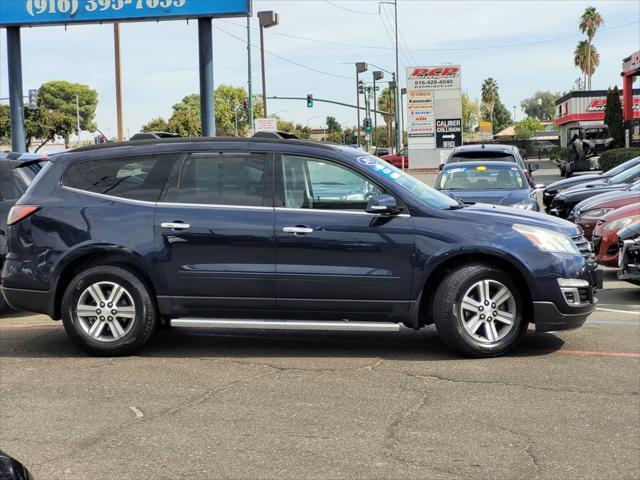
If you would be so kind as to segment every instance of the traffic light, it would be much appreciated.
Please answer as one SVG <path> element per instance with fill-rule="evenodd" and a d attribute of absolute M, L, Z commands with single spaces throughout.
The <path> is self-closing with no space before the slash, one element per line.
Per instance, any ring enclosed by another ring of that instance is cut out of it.
<path fill-rule="evenodd" d="M 358 83 L 358 93 L 363 94 L 364 92 L 364 82 L 361 80 L 359 80 Z"/>
<path fill-rule="evenodd" d="M 36 89 L 30 89 L 28 92 L 28 104 L 30 109 L 37 109 L 38 103 L 38 90 Z"/>
<path fill-rule="evenodd" d="M 364 118 L 363 123 L 363 127 L 365 131 L 365 132 L 370 133 L 371 131 L 372 125 L 371 118 L 367 117 L 368 118 Z"/>
<path fill-rule="evenodd" d="M 313 106 L 313 95 L 311 94 L 307 94 L 307 108 L 312 108 Z"/>

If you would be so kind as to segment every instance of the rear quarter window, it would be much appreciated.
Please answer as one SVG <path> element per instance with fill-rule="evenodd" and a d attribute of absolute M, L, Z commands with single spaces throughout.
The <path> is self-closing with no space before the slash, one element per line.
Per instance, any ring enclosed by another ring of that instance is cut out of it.
<path fill-rule="evenodd" d="M 107 159 L 98 159 L 78 162 L 70 166 L 62 177 L 62 184 L 65 186 L 93 193 L 108 195 L 122 198 L 156 202 L 159 198 L 176 155 L 158 154 L 154 155 L 131 156 Z"/>

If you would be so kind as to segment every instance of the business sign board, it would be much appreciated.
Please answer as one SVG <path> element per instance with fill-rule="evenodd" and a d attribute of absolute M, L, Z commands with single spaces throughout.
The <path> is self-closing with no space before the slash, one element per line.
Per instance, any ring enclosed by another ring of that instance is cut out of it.
<path fill-rule="evenodd" d="M 441 149 L 452 149 L 462 144 L 462 123 L 460 118 L 455 119 L 436 119 L 436 148 Z"/>
<path fill-rule="evenodd" d="M 481 140 L 484 141 L 489 141 L 493 140 L 493 127 L 492 122 L 483 120 L 482 119 L 479 123 L 479 130 L 481 134 Z"/>
<path fill-rule="evenodd" d="M 411 67 L 407 68 L 407 109 L 406 113 L 410 168 L 436 168 L 440 162 L 440 155 L 437 149 L 450 149 L 462 144 L 461 68 L 458 64 L 441 66 Z"/>
<path fill-rule="evenodd" d="M 0 27 L 110 22 L 119 22 L 149 20 L 178 19 L 201 17 L 241 16 L 250 15 L 252 2 L 248 0 L 0 0 Z"/>
<path fill-rule="evenodd" d="M 254 121 L 255 129 L 256 133 L 258 131 L 277 131 L 277 118 L 256 118 Z"/>

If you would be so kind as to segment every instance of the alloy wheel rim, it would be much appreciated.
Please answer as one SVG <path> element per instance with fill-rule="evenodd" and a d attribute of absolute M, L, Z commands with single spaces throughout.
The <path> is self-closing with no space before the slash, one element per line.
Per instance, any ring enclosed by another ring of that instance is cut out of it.
<path fill-rule="evenodd" d="M 76 313 L 81 327 L 85 334 L 95 340 L 102 342 L 114 342 L 126 336 L 130 331 L 135 321 L 136 311 L 132 296 L 124 287 L 116 283 L 103 281 L 95 283 L 86 288 L 80 296 L 76 308 Z"/>
<path fill-rule="evenodd" d="M 465 292 L 460 305 L 460 315 L 465 331 L 475 340 L 484 344 L 493 344 L 500 341 L 513 329 L 517 312 L 516 302 L 512 292 L 503 284 L 495 280 L 486 279 L 475 283 Z"/>

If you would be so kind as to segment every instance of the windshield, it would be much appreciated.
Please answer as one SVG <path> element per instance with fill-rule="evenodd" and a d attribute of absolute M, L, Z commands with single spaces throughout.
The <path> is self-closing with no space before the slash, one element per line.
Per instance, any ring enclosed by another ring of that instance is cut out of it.
<path fill-rule="evenodd" d="M 636 157 L 623 163 L 607 171 L 605 175 L 608 177 L 612 177 L 624 171 L 634 165 L 640 163 L 640 157 Z"/>
<path fill-rule="evenodd" d="M 640 173 L 640 165 L 636 165 L 636 166 L 628 169 L 624 171 L 619 174 L 612 177 L 610 181 L 613 184 L 620 183 L 624 183 L 628 181 L 628 180 L 632 180 L 636 178 Z"/>
<path fill-rule="evenodd" d="M 409 192 L 432 207 L 442 209 L 457 206 L 458 202 L 450 197 L 425 184 L 421 181 L 393 166 L 383 160 L 373 156 L 362 156 L 357 159 L 358 163 L 368 169 L 377 176 L 386 178 L 401 188 Z"/>
<path fill-rule="evenodd" d="M 609 133 L 607 128 L 606 128 L 600 127 L 602 128 L 593 128 L 585 129 L 585 138 L 588 139 L 605 139 L 609 137 Z"/>
<path fill-rule="evenodd" d="M 452 163 L 468 161 L 479 160 L 503 161 L 510 162 L 515 162 L 515 159 L 513 155 L 507 154 L 502 152 L 480 151 L 476 151 L 472 152 L 465 152 L 457 153 L 449 159 L 448 163 Z"/>
<path fill-rule="evenodd" d="M 441 173 L 436 183 L 437 188 L 441 190 L 509 190 L 522 189 L 526 188 L 526 182 L 519 168 L 508 164 L 501 165 L 481 164 L 476 165 L 463 165 L 446 168 Z"/>

